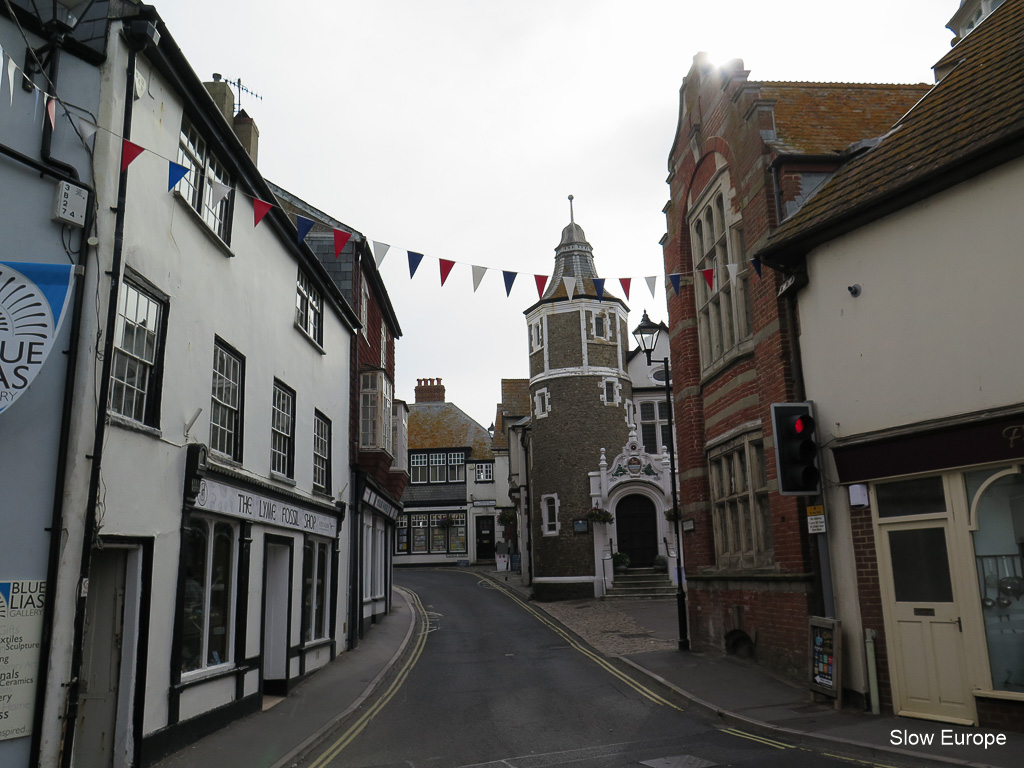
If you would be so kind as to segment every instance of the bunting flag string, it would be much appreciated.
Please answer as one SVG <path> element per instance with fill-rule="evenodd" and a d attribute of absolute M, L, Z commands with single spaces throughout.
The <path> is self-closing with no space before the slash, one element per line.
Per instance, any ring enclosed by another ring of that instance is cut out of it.
<path fill-rule="evenodd" d="M 568 300 L 572 300 L 574 294 L 576 281 L 575 277 L 570 277 L 566 276 L 568 277 L 563 277 L 563 283 L 566 289 Z"/>
<path fill-rule="evenodd" d="M 126 139 L 122 139 L 122 149 L 121 172 L 124 172 L 128 167 L 144 150 L 144 148 Z"/>
<path fill-rule="evenodd" d="M 168 192 L 174 190 L 193 169 L 161 155 L 83 117 L 71 114 L 65 104 L 56 96 L 46 93 L 27 77 L 34 95 L 33 123 L 39 119 L 40 98 L 44 100 L 42 126 L 49 122 L 51 130 L 56 130 L 58 102 L 64 112 L 64 118 L 70 122 L 84 142 L 90 140 L 100 129 L 121 141 L 121 172 L 125 171 L 142 153 L 148 152 L 168 162 Z M 0 76 L 0 94 L 6 79 L 9 93 L 9 104 L 13 107 L 15 74 L 22 71 L 11 57 L 0 46 L 0 74 L 3 70 L 3 59 L 7 59 L 6 78 Z M 239 190 L 236 190 L 253 201 L 253 226 L 257 227 L 275 204 Z M 211 205 L 216 206 L 237 188 L 208 177 Z M 301 245 L 315 226 L 315 220 L 295 214 L 297 242 Z M 354 236 L 352 232 L 334 228 L 333 232 L 335 260 Z M 374 240 L 371 253 L 379 269 L 392 245 Z M 439 257 L 440 282 L 443 287 L 454 268 L 460 262 Z M 700 272 L 711 291 L 716 290 L 718 279 L 716 269 L 694 269 L 693 274 Z M 489 267 L 470 265 L 472 274 L 473 292 L 477 292 Z M 407 250 L 411 280 L 425 257 L 423 253 Z M 666 274 L 665 291 L 670 284 L 676 295 L 680 293 L 684 273 Z M 507 297 L 509 296 L 519 271 L 501 270 Z M 742 263 L 727 263 L 728 280 L 733 283 L 739 279 Z M 550 276 L 533 274 L 539 298 L 543 296 Z M 593 284 L 599 301 L 604 301 L 606 278 L 593 278 Z M 658 299 L 657 284 L 658 274 L 643 277 L 653 298 Z M 576 277 L 563 277 L 567 297 L 572 301 L 576 288 Z M 626 301 L 630 299 L 632 277 L 618 277 Z M 762 279 L 762 262 L 753 257 L 749 262 L 758 279 Z"/>
<path fill-rule="evenodd" d="M 473 282 L 473 289 L 475 293 L 479 287 L 482 280 L 487 271 L 487 268 L 475 265 L 472 266 Z"/>
<path fill-rule="evenodd" d="M 304 241 L 306 237 L 314 226 L 314 221 L 306 217 L 300 215 L 296 215 L 297 242 L 301 245 Z"/>
<path fill-rule="evenodd" d="M 260 223 L 272 207 L 275 207 L 270 203 L 257 198 L 253 198 L 254 216 L 254 227 L 259 225 Z"/>
<path fill-rule="evenodd" d="M 455 264 L 455 262 L 447 259 L 439 259 L 440 277 L 441 285 L 444 286 L 446 280 Z"/>
<path fill-rule="evenodd" d="M 412 279 L 422 260 L 423 254 L 415 252 L 407 251 L 408 257 L 410 275 L 410 279 Z"/>
<path fill-rule="evenodd" d="M 188 172 L 188 168 L 179 164 L 172 162 L 169 163 L 168 186 L 168 191 L 172 190 Z"/>
<path fill-rule="evenodd" d="M 548 275 L 535 275 L 535 280 L 538 294 L 538 298 L 543 298 L 543 293 L 548 279 Z"/>
<path fill-rule="evenodd" d="M 715 269 L 702 269 L 701 272 L 708 286 L 709 290 L 713 292 L 715 290 L 714 286 L 715 282 Z"/>
<path fill-rule="evenodd" d="M 333 232 L 334 244 L 334 256 L 336 260 L 339 257 L 342 251 L 352 236 L 352 233 L 334 228 Z"/>

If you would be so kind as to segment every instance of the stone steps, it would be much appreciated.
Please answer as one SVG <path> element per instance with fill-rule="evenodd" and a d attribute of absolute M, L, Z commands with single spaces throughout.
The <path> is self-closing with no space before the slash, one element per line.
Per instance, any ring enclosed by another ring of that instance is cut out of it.
<path fill-rule="evenodd" d="M 616 573 L 614 577 L 614 584 L 607 590 L 606 597 L 613 599 L 663 599 L 675 596 L 677 591 L 675 586 L 666 572 L 657 572 L 652 569 L 637 569 L 628 569 L 626 573 Z"/>

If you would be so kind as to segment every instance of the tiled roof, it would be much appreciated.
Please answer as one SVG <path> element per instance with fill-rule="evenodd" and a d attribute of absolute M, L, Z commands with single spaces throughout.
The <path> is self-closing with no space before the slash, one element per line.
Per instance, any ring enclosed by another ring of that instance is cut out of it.
<path fill-rule="evenodd" d="M 470 447 L 470 459 L 493 459 L 493 453 L 490 446 L 490 436 L 485 428 L 480 425 L 454 404 L 447 402 L 409 403 L 409 417 L 408 446 L 410 450 Z"/>
<path fill-rule="evenodd" d="M 1008 0 L 944 57 L 936 67 L 941 71 L 959 61 L 899 123 L 880 144 L 844 165 L 823 188 L 773 234 L 758 256 L 769 263 L 791 262 L 811 248 L 858 225 L 887 214 L 918 199 L 912 195 L 932 194 L 985 169 L 985 155 L 991 164 L 1002 161 L 990 153 L 1012 141 L 1020 142 L 1024 135 L 1024 0 Z"/>
<path fill-rule="evenodd" d="M 857 141 L 882 135 L 928 91 L 930 86 L 926 84 L 900 85 L 882 84 L 762 82 L 760 92 L 761 98 L 775 101 L 774 108 L 776 139 L 768 142 L 778 154 L 831 154 L 838 153 Z"/>

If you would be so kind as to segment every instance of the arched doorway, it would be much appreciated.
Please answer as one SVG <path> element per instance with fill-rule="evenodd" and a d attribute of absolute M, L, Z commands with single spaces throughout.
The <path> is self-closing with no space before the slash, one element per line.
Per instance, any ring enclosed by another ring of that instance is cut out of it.
<path fill-rule="evenodd" d="M 629 554 L 631 567 L 651 567 L 658 553 L 657 524 L 655 505 L 648 497 L 636 493 L 623 498 L 617 505 L 615 511 L 618 545 L 618 550 Z"/>

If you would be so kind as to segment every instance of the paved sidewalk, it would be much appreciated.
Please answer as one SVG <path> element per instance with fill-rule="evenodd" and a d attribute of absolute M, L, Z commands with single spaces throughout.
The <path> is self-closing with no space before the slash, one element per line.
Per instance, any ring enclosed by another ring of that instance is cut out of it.
<path fill-rule="evenodd" d="M 155 764 L 159 768 L 283 768 L 292 764 L 296 759 L 359 706 L 373 692 L 406 649 L 415 627 L 415 615 L 399 589 L 395 593 L 391 613 L 373 625 L 353 651 L 343 653 L 294 688 L 287 697 L 269 709 L 238 720 Z"/>

